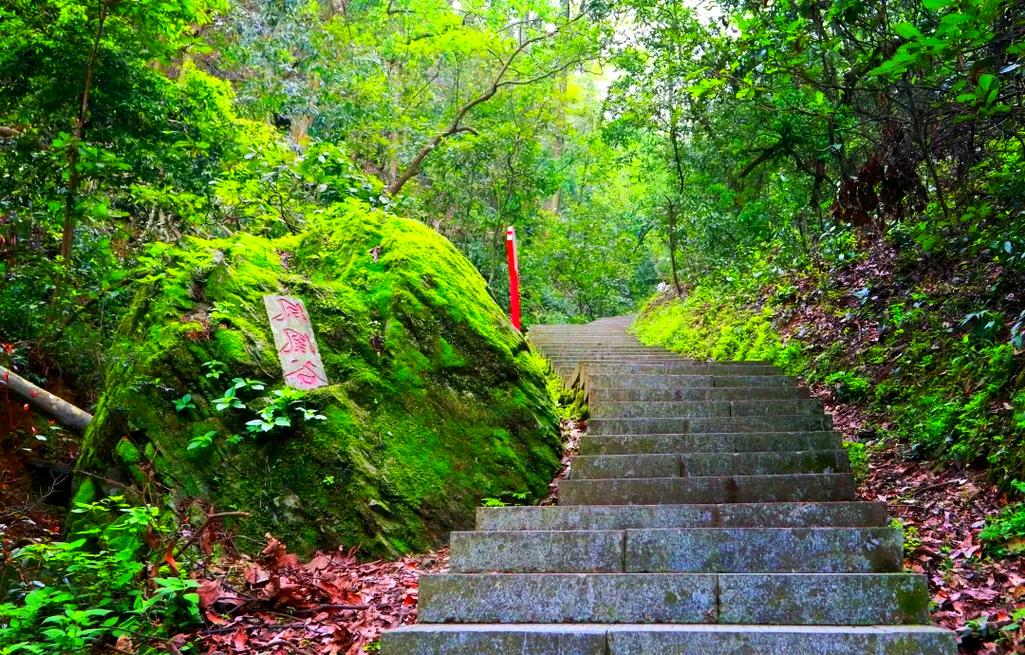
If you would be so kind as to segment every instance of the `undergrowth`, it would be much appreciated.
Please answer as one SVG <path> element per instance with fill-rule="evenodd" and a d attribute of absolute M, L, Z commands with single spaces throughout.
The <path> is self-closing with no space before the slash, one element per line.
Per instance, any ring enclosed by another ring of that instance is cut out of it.
<path fill-rule="evenodd" d="M 116 652 L 150 653 L 167 652 L 166 646 L 175 633 L 201 622 L 196 582 L 190 579 L 174 560 L 172 529 L 154 506 L 127 506 L 120 497 L 111 497 L 97 503 L 79 504 L 72 511 L 87 518 L 89 526 L 71 535 L 70 540 L 33 544 L 15 551 L 14 558 L 21 577 L 8 594 L 9 601 L 0 605 L 0 654 L 30 653 L 37 654 L 76 653 L 91 652 L 101 645 L 117 648 Z M 177 645 L 179 653 L 193 652 L 185 643 Z"/>
<path fill-rule="evenodd" d="M 906 442 L 918 457 L 935 457 L 963 465 L 987 467 L 994 480 L 1010 490 L 1012 481 L 1025 478 L 1025 392 L 1023 388 L 1022 347 L 1016 321 L 1015 293 L 972 277 L 954 277 L 950 272 L 933 272 L 929 276 L 904 274 L 900 267 L 914 266 L 882 248 L 846 264 L 815 263 L 786 273 L 761 260 L 746 274 L 706 278 L 680 297 L 673 294 L 655 297 L 644 309 L 634 328 L 645 344 L 658 344 L 696 359 L 768 361 L 813 385 L 828 387 L 836 400 L 863 406 L 871 418 L 866 434 Z"/>

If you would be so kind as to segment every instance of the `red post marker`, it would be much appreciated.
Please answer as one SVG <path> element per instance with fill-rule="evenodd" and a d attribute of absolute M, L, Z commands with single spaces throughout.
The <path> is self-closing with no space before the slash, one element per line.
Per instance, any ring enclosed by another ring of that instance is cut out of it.
<path fill-rule="evenodd" d="M 518 259 L 515 230 L 513 226 L 509 226 L 507 230 L 507 238 L 506 242 L 509 273 L 510 311 L 511 322 L 517 330 L 522 330 L 521 321 L 519 279 Z"/>

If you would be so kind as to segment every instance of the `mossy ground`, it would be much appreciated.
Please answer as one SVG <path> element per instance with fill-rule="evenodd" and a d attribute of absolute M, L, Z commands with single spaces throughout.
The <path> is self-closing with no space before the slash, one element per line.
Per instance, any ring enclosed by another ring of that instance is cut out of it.
<path fill-rule="evenodd" d="M 437 546 L 451 529 L 469 526 L 481 498 L 515 491 L 541 496 L 559 465 L 560 445 L 555 407 L 546 384 L 543 362 L 532 354 L 490 297 L 478 272 L 451 244 L 423 225 L 352 202 L 311 217 L 303 234 L 272 240 L 242 234 L 222 241 L 191 239 L 181 247 L 160 247 L 148 261 L 152 269 L 126 319 L 110 358 L 106 386 L 80 457 L 79 498 L 103 491 L 87 473 L 128 482 L 150 494 L 168 488 L 173 499 L 205 498 L 218 510 L 246 510 L 253 515 L 239 524 L 240 536 L 255 546 L 270 531 L 303 552 L 318 546 L 360 545 L 366 555 L 391 554 Z M 303 297 L 314 326 L 330 385 L 309 393 L 301 403 L 326 417 L 251 436 L 245 428 L 282 376 L 261 297 L 272 292 Z M 267 390 L 238 390 L 248 408 L 216 411 L 213 400 L 222 396 L 235 377 L 268 382 Z M 210 446 L 187 448 L 197 437 L 216 432 Z M 193 406 L 177 412 L 174 401 L 191 393 Z"/>

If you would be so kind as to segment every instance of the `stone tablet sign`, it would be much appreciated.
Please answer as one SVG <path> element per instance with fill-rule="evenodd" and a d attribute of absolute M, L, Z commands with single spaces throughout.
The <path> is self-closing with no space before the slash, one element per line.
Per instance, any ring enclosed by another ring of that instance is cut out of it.
<path fill-rule="evenodd" d="M 303 303 L 299 298 L 273 295 L 267 295 L 263 297 L 283 371 L 286 384 L 291 387 L 303 390 L 314 389 L 328 384 L 310 320 Z"/>

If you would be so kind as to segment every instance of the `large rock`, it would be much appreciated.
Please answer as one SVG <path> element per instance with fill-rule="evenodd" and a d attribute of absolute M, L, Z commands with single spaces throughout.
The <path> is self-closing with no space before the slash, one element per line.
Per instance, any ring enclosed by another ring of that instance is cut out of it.
<path fill-rule="evenodd" d="M 167 247 L 158 252 L 111 354 L 106 387 L 80 456 L 79 500 L 93 498 L 115 488 L 102 479 L 130 481 L 150 492 L 167 488 L 173 500 L 205 499 L 218 511 L 243 510 L 253 514 L 238 525 L 244 544 L 256 544 L 270 531 L 303 552 L 316 546 L 361 545 L 366 555 L 410 551 L 440 543 L 449 530 L 470 527 L 480 498 L 517 493 L 542 495 L 557 468 L 560 448 L 554 405 L 547 390 L 543 361 L 533 355 L 488 294 L 480 274 L 448 241 L 421 224 L 351 203 L 311 218 L 304 233 L 275 240 L 243 235 L 221 240 L 190 240 L 180 248 Z M 282 374 L 262 300 L 263 294 L 289 294 L 304 298 L 331 385 L 306 394 L 298 403 L 325 418 L 303 420 L 295 407 L 289 414 L 292 425 L 252 434 L 246 426 L 281 385 Z M 217 411 L 214 401 L 232 386 L 233 378 L 261 380 L 268 388 L 237 391 L 247 407 Z M 177 411 L 174 400 L 191 393 L 193 406 Z"/>

